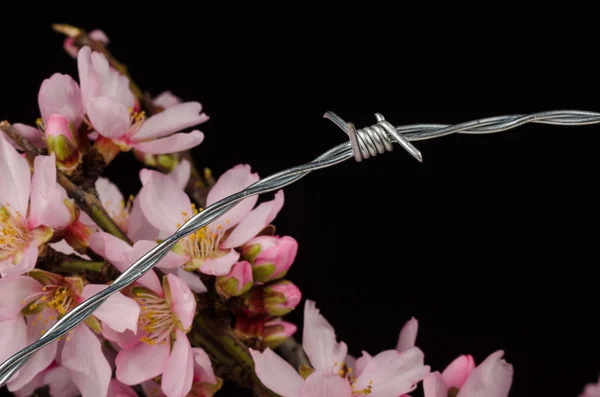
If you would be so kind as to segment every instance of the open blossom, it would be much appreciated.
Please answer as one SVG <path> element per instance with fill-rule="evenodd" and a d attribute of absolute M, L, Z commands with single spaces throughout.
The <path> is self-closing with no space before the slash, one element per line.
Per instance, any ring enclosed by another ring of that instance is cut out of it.
<path fill-rule="evenodd" d="M 70 210 L 72 204 L 67 199 L 66 192 L 56 182 L 56 170 L 54 156 L 37 156 L 34 162 L 34 171 L 32 176 L 27 160 L 23 157 L 0 134 L 0 275 L 4 277 L 22 274 L 34 268 L 38 255 L 38 247 L 50 240 L 53 234 L 53 230 L 65 228 L 70 224 L 73 216 Z"/>
<path fill-rule="evenodd" d="M 196 308 L 195 297 L 185 282 L 171 273 L 163 278 L 163 283 L 160 291 L 154 291 L 148 288 L 133 286 L 130 291 L 131 296 L 141 305 L 141 311 L 139 319 L 137 340 L 128 346 L 123 347 L 119 352 L 116 358 L 116 373 L 117 379 L 127 385 L 135 385 L 161 376 L 161 390 L 168 397 L 185 397 L 191 390 L 194 378 L 194 352 L 186 335 L 191 327 Z"/>
<path fill-rule="evenodd" d="M 70 331 L 63 344 L 54 341 L 34 355 L 8 384 L 9 390 L 16 391 L 28 386 L 39 374 L 57 360 L 84 397 L 105 397 L 111 377 L 110 366 L 103 353 L 100 341 L 94 332 L 100 332 L 100 323 L 104 327 L 109 327 L 115 332 L 136 331 L 140 308 L 134 300 L 117 293 L 108 298 L 104 304 L 98 308 L 90 318 Z M 84 284 L 84 280 L 78 277 L 66 277 L 40 270 L 32 270 L 29 275 L 0 280 L 0 338 L 2 345 L 0 352 L 0 360 L 4 360 L 19 350 L 34 342 L 56 322 L 58 317 L 65 314 L 84 300 L 105 289 L 106 285 Z"/>
<path fill-rule="evenodd" d="M 337 343 L 334 329 L 320 313 L 313 301 L 307 301 L 305 307 L 303 339 L 303 347 L 313 367 L 301 369 L 302 376 L 295 371 L 292 366 L 268 348 L 263 353 L 250 349 L 254 360 L 257 375 L 266 386 L 283 397 L 395 397 L 414 390 L 417 384 L 429 371 L 429 367 L 423 365 L 423 354 L 416 346 L 401 353 L 395 350 L 384 351 L 373 357 L 363 359 L 364 366 L 353 370 L 344 364 L 348 348 L 344 342 Z"/>
<path fill-rule="evenodd" d="M 583 391 L 578 397 L 600 397 L 600 378 L 597 383 L 591 383 L 586 385 Z"/>
<path fill-rule="evenodd" d="M 143 152 L 155 154 L 171 153 L 186 150 L 198 145 L 202 142 L 204 136 L 198 129 L 188 133 L 177 132 L 183 129 L 197 125 L 204 122 L 208 119 L 206 115 L 202 113 L 202 105 L 197 102 L 184 102 L 168 108 L 161 112 L 146 119 L 143 113 L 134 112 L 135 100 L 129 88 L 129 79 L 110 66 L 105 56 L 98 52 L 92 52 L 91 47 L 84 47 L 77 53 L 78 65 L 83 103 L 89 119 L 97 132 L 102 136 L 111 140 L 123 150 L 134 148 Z"/>
<path fill-rule="evenodd" d="M 242 201 L 218 219 L 182 240 L 172 250 L 185 258 L 185 269 L 189 271 L 197 270 L 206 274 L 221 276 L 228 274 L 241 255 L 233 248 L 241 246 L 254 237 L 273 220 L 282 207 L 284 200 L 283 191 L 278 191 L 273 200 L 261 204 L 253 209 L 257 199 L 256 195 Z M 165 235 L 171 235 L 184 223 L 199 212 L 184 191 L 165 175 L 151 170 L 142 170 L 141 177 L 143 186 L 139 194 L 142 209 L 148 221 Z M 222 199 L 243 189 L 259 180 L 258 174 L 251 173 L 249 165 L 238 165 L 223 174 L 209 192 L 206 205 L 211 205 Z"/>
<path fill-rule="evenodd" d="M 441 374 L 437 371 L 427 375 L 423 381 L 425 397 L 446 397 L 451 393 L 457 397 L 508 397 L 513 378 L 513 366 L 502 359 L 504 352 L 500 350 L 488 356 L 480 365 L 476 367 L 472 356 L 468 355 L 461 356 L 454 360 Z"/>

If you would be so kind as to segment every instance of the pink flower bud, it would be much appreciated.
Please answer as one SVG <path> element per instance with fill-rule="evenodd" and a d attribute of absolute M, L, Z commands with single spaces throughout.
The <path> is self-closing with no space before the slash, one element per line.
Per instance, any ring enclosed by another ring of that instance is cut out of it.
<path fill-rule="evenodd" d="M 283 343 L 286 339 L 294 334 L 297 330 L 297 326 L 291 323 L 284 321 L 280 319 L 276 319 L 268 322 L 264 324 L 263 341 L 266 347 L 274 348 Z"/>
<path fill-rule="evenodd" d="M 251 265 L 246 261 L 236 262 L 231 269 L 231 271 L 225 276 L 221 276 L 217 277 L 215 286 L 218 293 L 227 298 L 241 295 L 248 291 L 252 286 L 253 282 Z"/>
<path fill-rule="evenodd" d="M 296 240 L 288 236 L 281 237 L 273 236 L 260 236 L 253 239 L 244 246 L 243 251 L 244 257 L 252 263 L 254 280 L 263 283 L 284 277 L 291 266 L 296 256 L 298 248 L 298 244 Z"/>
<path fill-rule="evenodd" d="M 89 227 L 79 220 L 74 221 L 76 222 L 71 223 L 64 233 L 64 238 L 71 247 L 76 251 L 80 253 L 85 253 L 89 245 L 89 239 L 92 233 L 92 231 Z"/>
<path fill-rule="evenodd" d="M 255 287 L 244 300 L 248 311 L 252 313 L 265 313 L 274 316 L 282 316 L 288 313 L 297 306 L 301 299 L 301 292 L 296 286 L 289 281 L 285 280 L 281 280 L 274 283 L 263 286 Z"/>
<path fill-rule="evenodd" d="M 72 126 L 67 118 L 59 114 L 52 114 L 49 119 L 45 127 L 45 134 L 49 153 L 54 153 L 56 158 L 56 163 L 61 170 L 68 174 L 72 173 L 82 161 L 82 156 L 77 143 Z"/>

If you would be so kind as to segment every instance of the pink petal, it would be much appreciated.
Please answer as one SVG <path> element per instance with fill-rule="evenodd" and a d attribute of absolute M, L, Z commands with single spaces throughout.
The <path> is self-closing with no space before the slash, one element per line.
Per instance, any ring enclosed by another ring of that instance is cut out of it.
<path fill-rule="evenodd" d="M 163 373 L 161 385 L 162 390 L 167 397 L 185 397 L 190 392 L 192 385 L 194 370 L 194 359 L 189 341 L 186 335 L 180 330 L 176 330 L 176 337 L 166 369 Z"/>
<path fill-rule="evenodd" d="M 107 397 L 138 397 L 137 393 L 130 387 L 120 382 L 116 379 L 112 379 L 109 384 L 108 393 Z"/>
<path fill-rule="evenodd" d="M 284 203 L 284 195 L 282 189 L 276 193 L 274 200 L 262 203 L 248 214 L 235 228 L 225 241 L 220 246 L 224 248 L 232 248 L 241 246 L 257 235 L 262 229 L 273 221 L 281 209 Z"/>
<path fill-rule="evenodd" d="M 87 255 L 83 255 L 78 253 L 63 239 L 55 243 L 48 243 L 48 245 L 54 249 L 54 250 L 67 255 L 75 255 L 85 259 L 90 260 L 90 259 Z"/>
<path fill-rule="evenodd" d="M 130 116 L 127 108 L 113 98 L 103 96 L 92 99 L 87 106 L 87 114 L 96 131 L 106 138 L 115 139 L 119 138 L 124 139 L 129 128 L 130 124 Z"/>
<path fill-rule="evenodd" d="M 331 325 L 321 314 L 314 301 L 307 300 L 305 304 L 304 317 L 303 344 L 304 349 L 312 365 L 316 370 L 330 373 L 335 370 L 335 363 L 343 363 L 347 353 L 347 345 L 343 342 L 337 343 L 335 331 Z"/>
<path fill-rule="evenodd" d="M 147 380 L 149 380 L 161 375 L 166 368 L 169 359 L 170 345 L 161 343 L 150 345 L 142 342 L 130 349 L 124 349 L 119 352 L 116 359 L 116 378 L 125 384 L 130 385 L 135 385 Z"/>
<path fill-rule="evenodd" d="M 107 36 L 103 31 L 99 29 L 96 29 L 92 31 L 88 35 L 92 40 L 101 42 L 106 45 L 109 44 L 109 40 Z"/>
<path fill-rule="evenodd" d="M 32 301 L 31 295 L 42 292 L 43 287 L 39 282 L 32 278 L 27 276 L 17 276 L 10 279 L 0 279 L 0 322 L 20 315 L 21 310 L 29 303 Z"/>
<path fill-rule="evenodd" d="M 205 258 L 200 268 L 200 271 L 205 274 L 218 276 L 227 275 L 230 271 L 232 266 L 238 261 L 240 254 L 234 250 L 230 250 L 227 254 L 222 256 L 216 257 L 211 257 Z"/>
<path fill-rule="evenodd" d="M 175 274 L 180 278 L 185 281 L 192 291 L 196 293 L 204 293 L 208 291 L 207 287 L 204 284 L 197 273 L 187 271 L 182 268 L 178 268 L 176 269 L 172 269 L 174 274 Z"/>
<path fill-rule="evenodd" d="M 8 386 L 9 391 L 13 392 L 16 397 L 28 397 L 32 396 L 37 389 L 44 386 L 44 379 L 46 374 L 45 372 L 41 372 L 34 377 L 28 384 L 21 388 L 17 390 L 10 390 L 10 383 Z"/>
<path fill-rule="evenodd" d="M 197 102 L 185 102 L 167 108 L 163 111 L 148 118 L 139 130 L 135 133 L 134 138 L 137 141 L 145 140 L 167 136 L 184 129 L 190 127 L 203 123 L 208 119 L 206 115 L 202 113 L 202 105 Z"/>
<path fill-rule="evenodd" d="M 366 351 L 362 351 L 362 356 L 356 360 L 355 366 L 354 369 L 353 374 L 355 377 L 359 377 L 373 357 L 367 352 Z"/>
<path fill-rule="evenodd" d="M 61 358 L 61 365 L 68 369 L 72 380 L 80 391 L 83 397 L 101 397 L 106 396 L 111 378 L 111 368 L 103 353 L 101 344 L 97 336 L 86 326 L 80 325 L 74 329 L 70 336 L 70 340 L 66 341 L 63 347 Z"/>
<path fill-rule="evenodd" d="M 164 91 L 154 98 L 152 102 L 155 106 L 161 107 L 164 109 L 168 108 L 181 103 L 181 99 L 174 95 L 169 91 Z"/>
<path fill-rule="evenodd" d="M 415 346 L 418 330 L 418 322 L 413 316 L 403 327 L 400 333 L 396 349 L 401 352 Z"/>
<path fill-rule="evenodd" d="M 52 114 L 58 114 L 67 118 L 73 125 L 75 129 L 79 128 L 84 112 L 83 103 L 79 86 L 71 76 L 63 74 L 56 73 L 49 78 L 43 81 L 38 94 L 38 103 L 43 121 L 47 123 Z"/>
<path fill-rule="evenodd" d="M 500 350 L 493 353 L 484 360 L 469 376 L 463 386 L 460 390 L 457 397 L 477 397 L 481 396 L 490 397 L 507 397 L 512 386 L 513 374 L 513 367 L 502 358 L 504 352 Z"/>
<path fill-rule="evenodd" d="M 226 197 L 239 192 L 259 180 L 258 174 L 252 173 L 249 165 L 244 165 L 240 164 L 230 169 L 220 176 L 215 184 L 208 193 L 206 206 L 209 206 Z M 225 214 L 209 225 L 213 231 L 220 225 L 225 229 L 230 228 L 238 224 L 242 219 L 248 215 L 256 203 L 258 198 L 257 196 L 252 196 L 242 201 Z"/>
<path fill-rule="evenodd" d="M 127 232 L 128 236 L 132 241 L 136 242 L 140 240 L 157 240 L 160 232 L 153 226 L 152 226 L 145 216 L 141 207 L 139 195 L 134 199 L 128 219 Z"/>
<path fill-rule="evenodd" d="M 216 376 L 215 376 L 210 358 L 204 350 L 200 348 L 192 348 L 194 359 L 194 380 L 200 382 L 205 383 L 216 384 L 217 382 Z"/>
<path fill-rule="evenodd" d="M 448 393 L 448 388 L 444 381 L 443 377 L 440 373 L 436 371 L 425 376 L 423 380 L 423 384 L 424 394 L 425 397 L 447 397 Z"/>
<path fill-rule="evenodd" d="M 19 154 L 15 148 L 4 138 L 4 135 L 0 135 L 0 182 L 0 208 L 10 204 L 12 211 L 18 211 L 24 218 L 27 214 L 28 204 L 30 195 L 31 175 L 27 160 Z"/>
<path fill-rule="evenodd" d="M 183 280 L 172 274 L 168 274 L 167 277 L 171 301 L 171 306 L 172 310 L 177 316 L 185 329 L 191 327 L 196 308 L 196 301 L 193 294 L 187 284 Z"/>
<path fill-rule="evenodd" d="M 99 198 L 102 204 L 109 214 L 114 217 L 120 213 L 124 203 L 124 198 L 118 187 L 107 178 L 101 177 L 96 180 L 95 187 Z"/>
<path fill-rule="evenodd" d="M 142 256 L 135 256 L 134 247 L 129 246 L 126 242 L 116 237 L 104 232 L 96 232 L 91 235 L 89 239 L 89 247 L 95 252 L 105 258 L 120 271 L 123 272 L 132 265 L 135 261 Z M 148 288 L 156 293 L 161 294 L 162 290 L 158 277 L 154 271 L 150 270 L 136 281 L 137 283 Z"/>
<path fill-rule="evenodd" d="M 63 201 L 67 198 L 65 190 L 56 183 L 56 167 L 54 152 L 49 156 L 37 156 L 34 161 L 34 171 L 31 184 L 31 202 L 28 226 L 32 229 L 44 224 L 54 229 L 60 229 L 68 226 L 71 222 L 71 213 Z"/>
<path fill-rule="evenodd" d="M 0 362 L 3 362 L 7 359 L 26 346 L 27 340 L 27 331 L 25 321 L 22 316 L 16 316 L 16 317 L 5 319 L 0 322 Z"/>
<path fill-rule="evenodd" d="M 170 252 L 160 260 L 156 266 L 162 269 L 167 268 L 178 268 L 182 266 L 188 262 L 188 258 L 184 256 L 177 254 L 173 252 Z M 157 245 L 155 241 L 142 240 L 135 243 L 134 246 L 135 257 L 140 258 Z"/>
<path fill-rule="evenodd" d="M 269 348 L 261 352 L 253 349 L 249 349 L 255 364 L 255 371 L 257 376 L 266 387 L 278 394 L 285 397 L 300 397 L 300 391 L 304 383 L 303 379 L 294 369 L 291 365 Z"/>
<path fill-rule="evenodd" d="M 418 382 L 422 380 L 425 375 L 430 372 L 430 368 L 423 365 L 424 357 L 423 352 L 419 349 L 415 347 L 401 353 L 395 350 L 389 350 L 379 353 L 371 359 L 356 381 L 355 389 L 361 390 L 372 384 L 372 392 L 369 397 L 376 397 L 397 396 L 408 393 L 414 390 Z"/>
<path fill-rule="evenodd" d="M 8 385 L 9 390 L 18 390 L 28 385 L 36 376 L 49 367 L 51 363 L 55 360 L 59 343 L 53 342 L 41 349 L 33 356 L 26 363 L 18 372 L 16 376 L 12 378 Z M 35 322 L 35 316 L 29 316 L 27 327 L 27 345 L 31 344 L 37 341 L 41 335 L 41 331 L 49 328 L 52 324 L 45 325 L 42 321 Z M 41 314 L 45 317 L 48 315 L 47 311 Z"/>
<path fill-rule="evenodd" d="M 28 272 L 34 268 L 37 260 L 39 251 L 38 246 L 36 242 L 32 241 L 24 250 L 23 255 L 18 264 L 14 265 L 11 264 L 7 267 L 2 268 L 2 262 L 0 262 L 0 276 L 7 280 L 24 274 Z"/>
<path fill-rule="evenodd" d="M 79 390 L 73 381 L 69 370 L 64 367 L 58 366 L 48 370 L 45 374 L 43 383 L 49 385 L 50 389 L 50 396 L 55 397 L 75 397 L 81 394 Z"/>
<path fill-rule="evenodd" d="M 13 126 L 19 133 L 31 143 L 35 146 L 39 148 L 45 148 L 47 147 L 44 135 L 42 133 L 39 129 L 34 127 L 19 123 L 12 124 Z M 18 149 L 20 148 L 14 146 Z"/>
<path fill-rule="evenodd" d="M 353 369 L 353 374 L 354 376 L 358 376 L 356 373 L 356 365 L 357 359 L 353 356 L 349 354 L 348 353 L 344 362 L 346 365 L 348 367 Z"/>
<path fill-rule="evenodd" d="M 187 159 L 182 159 L 176 167 L 172 172 L 167 175 L 176 182 L 180 188 L 180 189 L 185 190 L 191 174 L 191 164 Z"/>
<path fill-rule="evenodd" d="M 133 300 L 120 293 L 112 294 L 94 313 L 94 316 L 98 318 L 103 324 L 118 332 L 123 332 L 127 330 L 137 331 L 137 325 L 140 312 L 140 306 Z M 109 285 L 88 284 L 83 288 L 82 298 L 87 299 L 107 288 Z"/>
<path fill-rule="evenodd" d="M 195 130 L 188 133 L 177 133 L 163 138 L 159 138 L 149 141 L 132 141 L 131 146 L 140 151 L 153 154 L 165 154 L 174 153 L 190 149 L 201 144 L 204 138 L 204 134 L 198 130 Z M 137 139 L 137 135 L 131 138 L 133 139 Z"/>
<path fill-rule="evenodd" d="M 329 374 L 316 371 L 307 378 L 300 392 L 300 397 L 351 397 L 353 394 L 352 389 L 348 381 L 342 378 L 338 375 Z"/>
<path fill-rule="evenodd" d="M 455 387 L 459 389 L 463 386 L 466 380 L 470 374 L 475 368 L 475 363 L 473 357 L 470 355 L 462 355 L 457 358 L 444 369 L 442 376 L 446 384 L 449 388 Z"/>
<path fill-rule="evenodd" d="M 140 174 L 143 181 L 143 186 L 139 193 L 140 202 L 143 213 L 151 224 L 159 230 L 169 233 L 173 233 L 185 222 L 186 218 L 190 218 L 193 214 L 190 200 L 183 190 L 178 187 L 176 183 L 165 175 L 159 172 L 150 170 L 143 170 Z"/>
<path fill-rule="evenodd" d="M 128 349 L 136 345 L 140 340 L 140 330 L 134 332 L 127 330 L 124 332 L 118 332 L 104 324 L 102 328 L 102 333 L 103 337 L 112 342 L 114 342 L 122 349 Z"/>

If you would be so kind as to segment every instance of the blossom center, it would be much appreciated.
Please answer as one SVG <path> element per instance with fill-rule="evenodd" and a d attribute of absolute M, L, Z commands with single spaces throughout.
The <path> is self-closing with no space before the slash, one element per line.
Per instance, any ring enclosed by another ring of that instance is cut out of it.
<path fill-rule="evenodd" d="M 24 216 L 18 211 L 14 210 L 9 203 L 4 206 L 0 207 L 0 260 L 4 260 L 12 256 L 17 256 L 23 252 L 30 240 Z"/>
<path fill-rule="evenodd" d="M 143 111 L 139 112 L 132 108 L 129 108 L 130 120 L 130 126 L 125 135 L 128 139 L 135 134 L 141 127 L 146 118 L 145 112 Z"/>
<path fill-rule="evenodd" d="M 174 330 L 176 322 L 175 316 L 169 304 L 165 299 L 153 294 L 149 292 L 136 292 L 134 298 L 141 308 L 138 324 L 147 334 L 141 338 L 141 341 L 151 345 L 159 343 L 165 344 L 169 339 L 171 334 Z"/>
<path fill-rule="evenodd" d="M 225 234 L 225 230 L 222 225 L 219 225 L 216 231 L 211 230 L 206 226 L 193 233 L 184 240 L 183 241 L 183 249 L 188 256 L 193 259 L 202 259 L 210 257 L 216 257 L 226 254 L 218 248 L 222 239 Z M 192 203 L 193 216 L 200 213 Z M 182 212 L 185 221 L 187 222 L 190 218 L 186 212 Z M 178 229 L 182 224 L 177 224 Z M 229 223 L 229 219 L 224 222 Z M 203 211 L 201 207 L 199 211 Z"/>
<path fill-rule="evenodd" d="M 347 380 L 351 387 L 352 393 L 352 397 L 361 397 L 366 396 L 372 393 L 372 380 L 370 380 L 368 386 L 362 389 L 357 389 L 356 382 L 357 384 L 357 378 L 352 375 L 353 369 L 344 363 L 340 364 L 336 362 L 334 365 L 334 373 L 336 373 L 341 377 Z"/>

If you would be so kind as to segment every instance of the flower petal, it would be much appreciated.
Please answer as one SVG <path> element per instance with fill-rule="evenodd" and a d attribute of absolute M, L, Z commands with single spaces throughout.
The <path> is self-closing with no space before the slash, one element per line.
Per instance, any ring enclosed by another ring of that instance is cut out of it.
<path fill-rule="evenodd" d="M 111 369 L 107 360 L 102 351 L 102 347 L 99 339 L 88 327 L 81 325 L 74 329 L 70 336 L 70 340 L 66 341 L 62 349 L 61 364 L 69 370 L 71 378 L 80 391 L 83 397 L 102 397 L 106 396 L 111 378 Z"/>
<path fill-rule="evenodd" d="M 139 141 L 163 137 L 193 126 L 200 124 L 208 120 L 208 117 L 202 113 L 202 105 L 197 102 L 185 102 L 167 108 L 163 111 L 148 118 L 137 132 L 133 136 L 134 140 Z"/>
<path fill-rule="evenodd" d="M 186 159 L 182 159 L 176 167 L 172 172 L 167 175 L 176 182 L 180 188 L 180 189 L 185 190 L 191 174 L 191 163 Z"/>
<path fill-rule="evenodd" d="M 167 176 L 159 172 L 150 170 L 142 170 L 140 175 L 143 182 L 143 186 L 139 193 L 140 203 L 142 211 L 150 223 L 159 230 L 164 232 L 173 233 L 184 223 L 186 218 L 192 217 L 192 209 L 190 200 L 183 190 L 179 188 L 175 182 Z"/>
<path fill-rule="evenodd" d="M 305 303 L 304 317 L 303 344 L 304 349 L 312 365 L 316 370 L 330 373 L 335 370 L 335 363 L 343 363 L 347 353 L 347 345 L 343 342 L 337 343 L 335 331 L 331 325 L 321 314 L 314 301 L 308 300 Z"/>
<path fill-rule="evenodd" d="M 466 380 L 475 368 L 475 363 L 473 357 L 470 355 L 462 355 L 457 358 L 444 369 L 442 376 L 446 385 L 450 388 L 455 387 L 459 389 L 462 388 Z"/>
<path fill-rule="evenodd" d="M 96 180 L 95 187 L 99 198 L 102 204 L 107 211 L 113 218 L 120 214 L 124 205 L 124 198 L 118 187 L 107 178 L 101 177 Z"/>
<path fill-rule="evenodd" d="M 35 146 L 39 148 L 45 148 L 47 147 L 45 138 L 41 131 L 37 128 L 27 125 L 19 123 L 16 123 L 12 125 L 19 133 L 31 143 Z M 20 148 L 15 146 L 18 150 Z"/>
<path fill-rule="evenodd" d="M 367 352 L 366 351 L 362 351 L 362 356 L 356 360 L 353 374 L 355 377 L 359 377 L 373 357 Z"/>
<path fill-rule="evenodd" d="M 66 193 L 62 187 L 57 184 L 56 173 L 56 165 L 54 153 L 49 156 L 37 156 L 34 161 L 34 171 L 31 184 L 31 202 L 28 226 L 32 229 L 42 225 L 48 226 L 56 230 L 68 226 L 71 222 L 71 213 L 63 201 L 67 199 Z"/>
<path fill-rule="evenodd" d="M 127 232 L 128 236 L 132 241 L 136 242 L 140 240 L 158 240 L 159 232 L 154 226 L 153 227 L 145 216 L 141 207 L 139 194 L 134 200 L 129 214 L 127 228 Z"/>
<path fill-rule="evenodd" d="M 131 266 L 135 261 L 141 257 L 137 255 L 132 247 L 122 240 L 105 232 L 96 232 L 91 235 L 89 239 L 89 247 L 95 252 L 105 258 L 120 271 L 123 272 Z M 137 283 L 150 289 L 159 294 L 163 292 L 158 277 L 154 271 L 150 270 L 136 281 Z"/>
<path fill-rule="evenodd" d="M 353 395 L 353 392 L 348 381 L 337 375 L 320 372 L 317 371 L 311 374 L 307 379 L 300 392 L 300 397 L 349 397 Z"/>
<path fill-rule="evenodd" d="M 124 349 L 119 352 L 116 359 L 116 378 L 120 381 L 127 385 L 135 385 L 154 378 L 162 374 L 166 367 L 169 359 L 170 345 L 160 343 L 152 345 L 141 342 L 129 349 Z"/>
<path fill-rule="evenodd" d="M 102 333 L 103 337 L 112 342 L 115 342 L 119 348 L 124 349 L 128 349 L 134 346 L 139 342 L 140 338 L 140 332 L 139 328 L 136 333 L 128 330 L 124 332 L 118 332 L 104 324 L 102 328 Z"/>
<path fill-rule="evenodd" d="M 220 176 L 215 184 L 208 193 L 206 205 L 209 206 L 228 196 L 238 192 L 258 181 L 260 177 L 255 173 L 251 173 L 251 166 L 240 164 L 230 169 Z M 242 219 L 248 215 L 256 203 L 258 198 L 257 196 L 252 196 L 242 201 L 225 214 L 211 223 L 209 226 L 213 231 L 220 226 L 225 229 L 230 228 L 238 224 Z"/>
<path fill-rule="evenodd" d="M 208 291 L 207 287 L 204 284 L 200 278 L 199 274 L 193 272 L 187 271 L 180 267 L 181 268 L 160 269 L 164 272 L 168 274 L 174 274 L 186 282 L 192 292 L 196 293 L 204 293 Z"/>
<path fill-rule="evenodd" d="M 81 394 L 79 390 L 73 381 L 70 372 L 67 368 L 61 366 L 57 366 L 47 370 L 45 374 L 43 383 L 49 385 L 51 397 L 75 397 Z"/>
<path fill-rule="evenodd" d="M 194 372 L 194 359 L 190 343 L 184 332 L 177 330 L 176 337 L 167 366 L 163 374 L 161 384 L 161 388 L 167 397 L 185 397 L 191 390 Z"/>
<path fill-rule="evenodd" d="M 44 386 L 44 379 L 46 374 L 45 372 L 41 372 L 34 377 L 30 382 L 23 387 L 17 390 L 10 390 L 10 386 L 8 386 L 9 390 L 13 392 L 16 397 L 28 397 L 32 396 L 37 389 Z M 17 376 L 19 375 L 14 375 Z"/>
<path fill-rule="evenodd" d="M 22 217 L 27 216 L 27 212 L 30 193 L 31 177 L 29 166 L 26 159 L 20 155 L 14 147 L 5 139 L 4 135 L 0 135 L 0 182 L 0 208 L 4 208 L 7 204 L 11 206 L 11 212 L 18 211 Z"/>
<path fill-rule="evenodd" d="M 210 358 L 204 350 L 200 348 L 192 348 L 194 359 L 194 375 L 195 381 L 203 383 L 217 384 L 217 379 L 214 372 Z"/>
<path fill-rule="evenodd" d="M 38 94 L 38 103 L 43 121 L 47 123 L 52 114 L 58 114 L 66 117 L 76 130 L 78 129 L 81 123 L 84 111 L 80 88 L 76 81 L 71 76 L 63 74 L 56 73 L 49 78 L 43 81 Z"/>
<path fill-rule="evenodd" d="M 128 109 L 115 99 L 104 96 L 92 99 L 87 106 L 87 114 L 95 130 L 101 135 L 110 139 L 125 138 L 130 125 L 130 117 Z"/>
<path fill-rule="evenodd" d="M 423 384 L 424 394 L 425 397 L 447 397 L 448 393 L 448 386 L 446 385 L 442 376 L 439 372 L 436 371 L 425 376 L 423 380 Z"/>
<path fill-rule="evenodd" d="M 22 316 L 17 316 L 12 318 L 8 318 L 0 321 L 0 362 L 3 362 L 17 352 L 26 346 L 27 338 L 27 331 L 25 321 Z"/>
<path fill-rule="evenodd" d="M 513 367 L 503 359 L 504 351 L 500 350 L 488 356 L 469 376 L 456 397 L 477 397 L 481 396 L 492 397 L 507 397 L 512 386 L 513 374 Z"/>
<path fill-rule="evenodd" d="M 240 254 L 236 251 L 232 249 L 225 255 L 217 257 L 211 257 L 205 258 L 200 268 L 200 271 L 205 274 L 218 276 L 227 275 L 230 271 L 232 266 L 239 260 Z"/>
<path fill-rule="evenodd" d="M 196 308 L 196 301 L 194 296 L 187 284 L 183 280 L 172 274 L 168 274 L 167 277 L 171 302 L 171 306 L 173 311 L 177 316 L 185 329 L 191 327 Z"/>
<path fill-rule="evenodd" d="M 109 40 L 107 36 L 103 31 L 99 29 L 95 29 L 90 32 L 88 36 L 93 40 L 101 42 L 106 45 L 109 44 Z"/>
<path fill-rule="evenodd" d="M 173 252 L 168 252 L 158 263 L 156 266 L 160 268 L 176 268 L 180 267 L 185 264 L 189 260 L 184 256 L 180 255 Z M 142 240 L 135 243 L 133 248 L 135 253 L 135 257 L 140 258 L 157 245 L 155 241 Z"/>
<path fill-rule="evenodd" d="M 161 93 L 152 100 L 153 105 L 165 109 L 181 103 L 181 99 L 174 95 L 173 95 L 171 91 L 164 91 Z"/>
<path fill-rule="evenodd" d="M 255 364 L 255 371 L 257 376 L 266 387 L 283 397 L 300 397 L 300 391 L 304 383 L 303 379 L 294 369 L 291 365 L 269 348 L 261 352 L 253 349 L 249 349 Z"/>
<path fill-rule="evenodd" d="M 26 273 L 34 268 L 37 260 L 39 251 L 37 243 L 33 240 L 24 250 L 23 254 L 19 261 L 16 265 L 9 263 L 8 267 L 2 267 L 3 264 L 8 261 L 0 262 L 0 276 L 7 280 Z"/>
<path fill-rule="evenodd" d="M 198 130 L 195 130 L 188 133 L 177 133 L 163 138 L 159 138 L 149 141 L 132 141 L 131 146 L 140 151 L 153 154 L 165 154 L 174 153 L 190 149 L 201 144 L 204 139 L 204 134 Z M 132 136 L 132 140 L 138 138 Z"/>
<path fill-rule="evenodd" d="M 132 299 L 127 297 L 121 293 L 114 293 L 94 312 L 94 316 L 98 318 L 103 324 L 118 332 L 123 332 L 127 330 L 137 331 L 137 325 L 140 312 L 140 306 Z M 109 285 L 88 284 L 83 288 L 82 298 L 87 299 L 107 288 Z"/>
<path fill-rule="evenodd" d="M 21 310 L 29 303 L 32 301 L 32 295 L 42 292 L 43 287 L 39 282 L 32 278 L 27 276 L 18 276 L 8 279 L 0 279 L 0 321 L 12 318 L 20 315 Z"/>
<path fill-rule="evenodd" d="M 284 195 L 282 189 L 276 193 L 274 200 L 262 203 L 248 214 L 235 228 L 227 238 L 220 246 L 224 248 L 232 248 L 241 246 L 257 235 L 262 229 L 273 221 L 281 209 L 284 203 Z"/>
<path fill-rule="evenodd" d="M 418 330 L 418 321 L 413 317 L 402 327 L 397 344 L 396 350 L 401 352 L 415 346 Z"/>
<path fill-rule="evenodd" d="M 116 379 L 112 379 L 109 384 L 108 393 L 107 397 L 138 397 L 137 393 L 130 387 L 120 382 Z"/>

